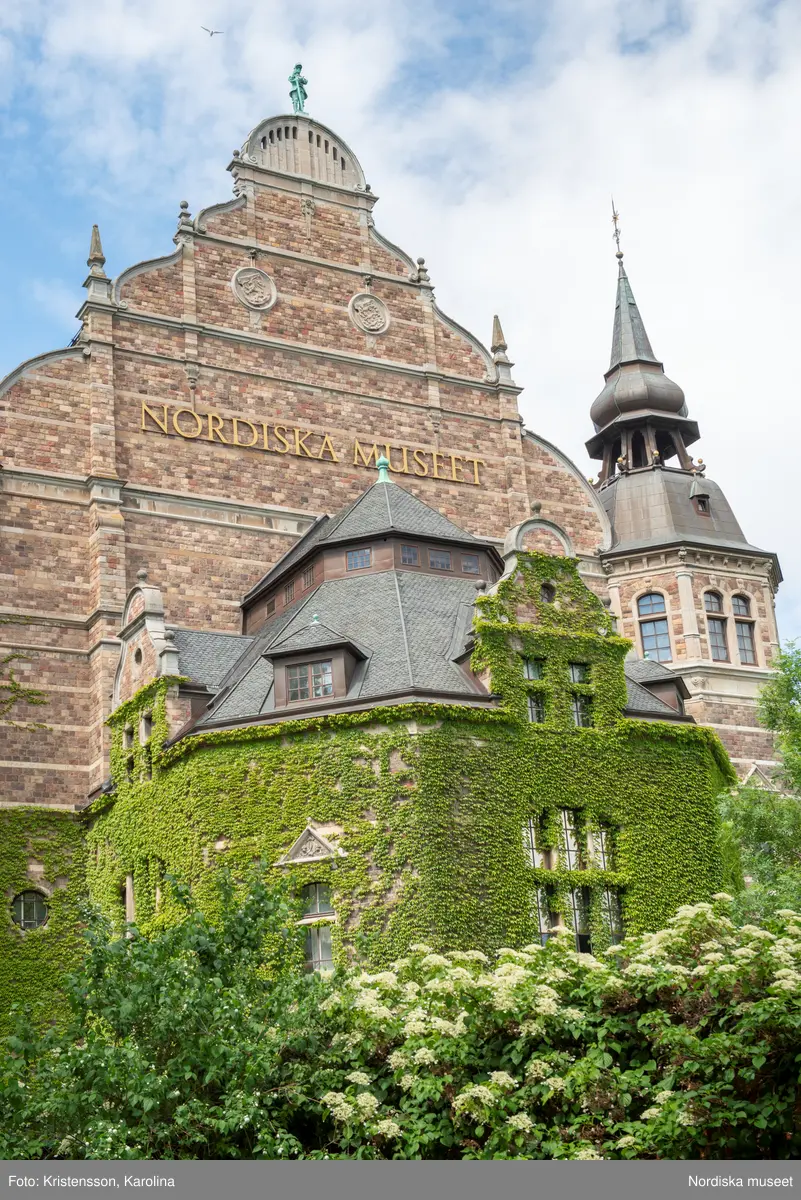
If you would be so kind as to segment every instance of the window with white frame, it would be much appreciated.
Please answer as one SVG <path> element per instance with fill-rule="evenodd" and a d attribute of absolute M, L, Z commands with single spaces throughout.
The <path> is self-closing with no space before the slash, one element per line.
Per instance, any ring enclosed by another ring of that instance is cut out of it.
<path fill-rule="evenodd" d="M 637 610 L 640 628 L 640 638 L 644 657 L 650 659 L 663 662 L 672 660 L 672 656 L 665 598 L 661 593 L 652 592 L 641 596 L 637 602 Z"/>
<path fill-rule="evenodd" d="M 303 918 L 301 924 L 305 924 L 305 970 L 309 972 L 333 969 L 331 930 L 331 923 L 335 916 L 328 885 L 317 881 L 304 886 L 301 893 L 303 905 Z"/>

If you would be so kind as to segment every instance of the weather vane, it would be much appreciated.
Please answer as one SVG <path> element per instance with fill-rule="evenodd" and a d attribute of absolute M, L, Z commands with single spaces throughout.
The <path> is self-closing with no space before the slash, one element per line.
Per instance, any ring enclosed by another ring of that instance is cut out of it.
<path fill-rule="evenodd" d="M 615 208 L 613 196 L 612 198 L 612 219 L 614 227 L 614 232 L 613 236 L 617 246 L 616 255 L 617 259 L 622 259 L 623 253 L 620 249 L 620 238 L 619 215 L 618 211 Z"/>
<path fill-rule="evenodd" d="M 307 98 L 307 94 L 306 87 L 308 80 L 302 76 L 302 65 L 298 62 L 289 78 L 291 86 L 290 95 L 294 113 L 305 115 L 304 104 Z"/>

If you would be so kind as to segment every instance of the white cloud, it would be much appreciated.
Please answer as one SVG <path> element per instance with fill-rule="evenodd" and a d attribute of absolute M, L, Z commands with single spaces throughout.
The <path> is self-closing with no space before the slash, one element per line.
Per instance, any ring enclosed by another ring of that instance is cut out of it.
<path fill-rule="evenodd" d="M 426 255 L 441 306 L 487 341 L 495 311 L 503 318 L 527 423 L 570 453 L 591 474 L 597 469 L 583 457 L 590 410 L 608 360 L 615 272 L 609 207 L 611 191 L 621 211 L 626 264 L 652 340 L 670 375 L 682 385 L 704 438 L 696 448 L 726 491 L 749 539 L 780 554 L 787 577 L 780 604 L 785 635 L 801 634 L 801 542 L 796 533 L 794 475 L 801 395 L 794 350 L 799 334 L 801 178 L 796 117 L 801 108 L 801 9 L 794 0 L 566 0 L 538 10 L 539 30 L 529 0 L 494 4 L 494 24 L 474 8 L 410 0 L 359 7 L 343 0 L 231 0 L 226 4 L 152 0 L 27 0 L 0 16 L 0 33 L 34 40 L 37 52 L 14 59 L 11 80 L 33 97 L 50 130 L 49 150 L 66 187 L 109 196 L 134 219 L 144 196 L 189 197 L 193 211 L 230 194 L 224 167 L 231 149 L 261 117 L 288 107 L 286 76 L 299 58 L 310 81 L 310 111 L 338 131 L 357 152 L 381 201 L 375 215 L 380 229 L 414 255 Z M 449 59 L 451 38 L 467 33 L 485 41 L 469 67 Z M 200 31 L 201 22 L 226 31 L 212 40 Z M 170 228 L 152 254 L 170 249 Z"/>

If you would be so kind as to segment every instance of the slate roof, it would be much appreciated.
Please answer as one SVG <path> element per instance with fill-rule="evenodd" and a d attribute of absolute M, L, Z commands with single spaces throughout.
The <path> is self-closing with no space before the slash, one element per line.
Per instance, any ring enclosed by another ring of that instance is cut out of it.
<path fill-rule="evenodd" d="M 282 636 L 270 642 L 270 653 L 274 656 L 292 653 L 305 650 L 337 646 L 353 641 L 344 634 L 312 619 L 312 623 L 300 628 L 292 628 Z"/>
<path fill-rule="evenodd" d="M 393 534 L 495 548 L 494 543 L 481 539 L 462 529 L 401 486 L 391 481 L 378 480 L 337 515 L 321 517 L 291 549 L 284 555 L 246 596 L 246 601 L 271 586 L 291 568 L 313 551 L 324 546 L 365 540 L 372 537 Z"/>
<path fill-rule="evenodd" d="M 688 720 L 681 713 L 657 697 L 626 673 L 627 700 L 626 711 L 630 715 L 670 720 Z"/>
<path fill-rule="evenodd" d="M 212 691 L 216 691 L 224 677 L 240 658 L 252 641 L 252 637 L 182 629 L 174 629 L 175 643 L 179 656 L 179 673 L 196 683 L 203 684 Z"/>
<path fill-rule="evenodd" d="M 615 476 L 613 482 L 599 490 L 598 496 L 609 516 L 613 532 L 612 553 L 664 545 L 677 541 L 687 541 L 704 546 L 724 547 L 756 553 L 766 553 L 748 543 L 721 488 L 708 478 L 704 480 L 705 494 L 709 496 L 709 516 L 698 513 L 689 495 L 695 478 L 684 472 L 665 469 L 648 469 Z"/>
<path fill-rule="evenodd" d="M 367 656 L 354 674 L 348 700 L 368 700 L 407 690 L 462 696 L 469 701 L 488 697 L 482 686 L 470 680 L 452 659 L 452 654 L 461 652 L 468 627 L 464 613 L 477 596 L 474 580 L 402 571 L 388 571 L 325 581 L 261 630 L 225 682 L 226 695 L 200 720 L 202 725 L 224 720 L 249 717 L 271 710 L 272 665 L 261 656 L 273 649 L 286 650 L 349 640 Z M 311 614 L 319 614 L 319 623 L 311 624 Z"/>

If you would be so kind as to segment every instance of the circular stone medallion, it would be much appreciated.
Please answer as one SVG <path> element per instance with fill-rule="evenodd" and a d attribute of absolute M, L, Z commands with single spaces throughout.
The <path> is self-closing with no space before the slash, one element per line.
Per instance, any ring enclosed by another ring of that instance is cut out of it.
<path fill-rule="evenodd" d="M 359 293 L 350 300 L 348 308 L 351 319 L 356 326 L 364 332 L 370 334 L 378 334 L 386 332 L 389 326 L 390 320 L 389 312 L 386 306 L 380 299 L 369 293 Z"/>
<path fill-rule="evenodd" d="M 238 269 L 232 278 L 231 285 L 235 295 L 241 303 L 252 310 L 265 311 L 271 308 L 275 304 L 277 297 L 277 291 L 272 278 L 259 268 L 251 267 L 247 267 Z"/>

